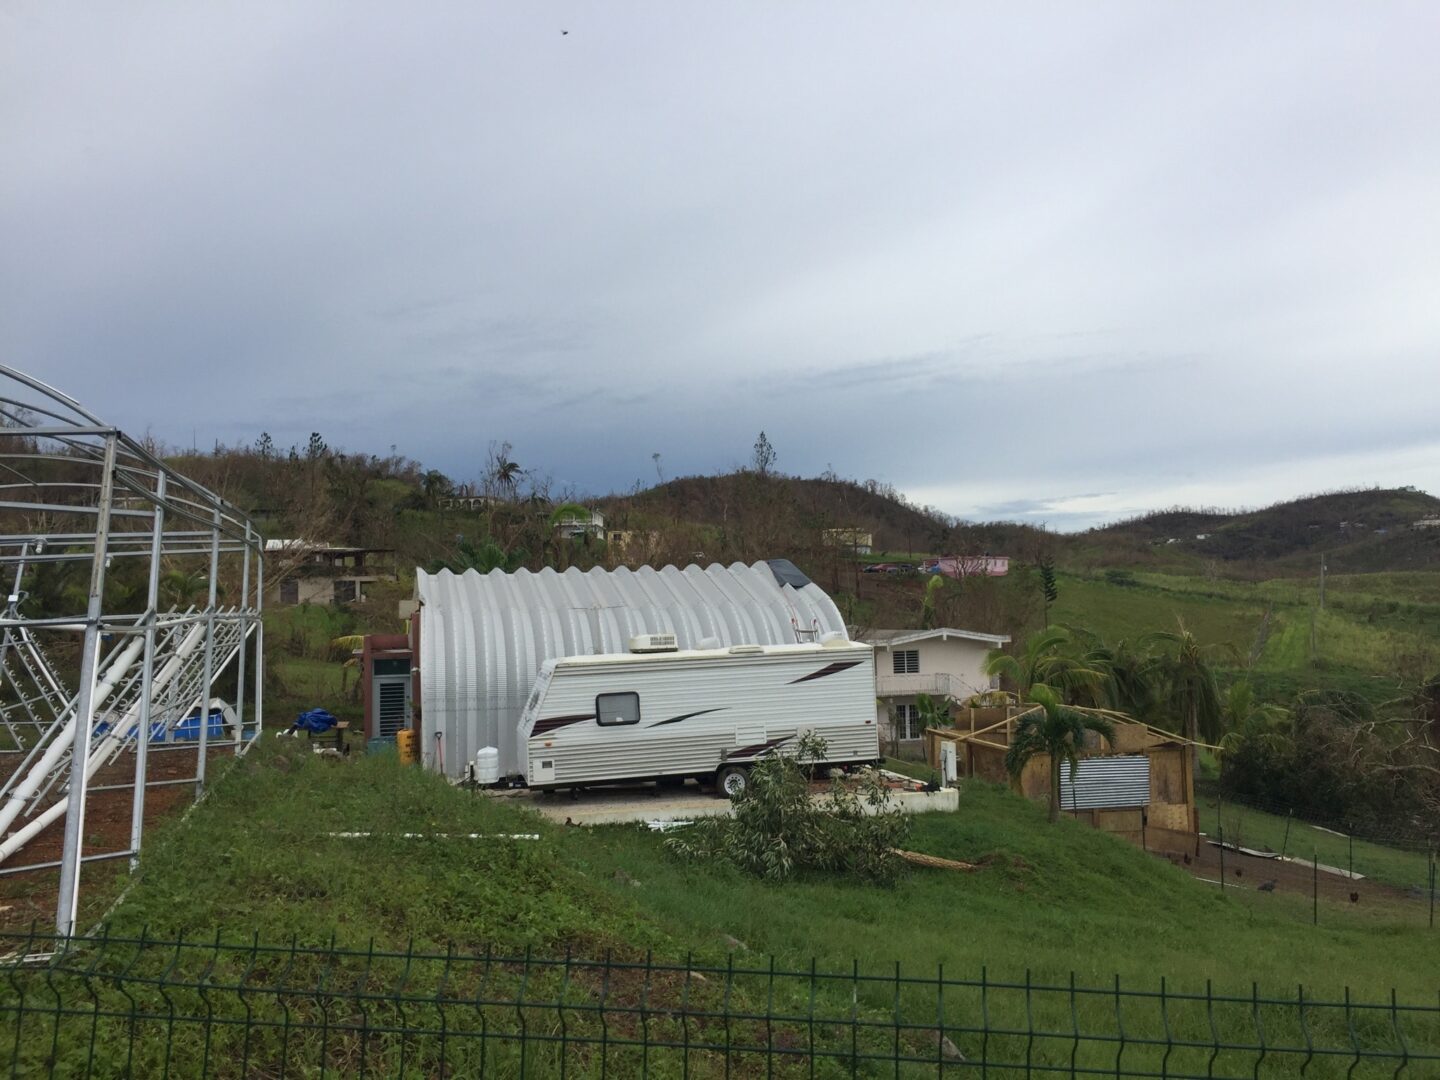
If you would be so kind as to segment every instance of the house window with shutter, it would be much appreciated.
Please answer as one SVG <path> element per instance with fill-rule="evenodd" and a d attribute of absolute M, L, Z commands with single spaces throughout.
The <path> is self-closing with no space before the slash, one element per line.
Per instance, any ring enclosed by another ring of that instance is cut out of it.
<path fill-rule="evenodd" d="M 892 653 L 894 674 L 915 674 L 919 673 L 918 650 L 899 650 Z"/>

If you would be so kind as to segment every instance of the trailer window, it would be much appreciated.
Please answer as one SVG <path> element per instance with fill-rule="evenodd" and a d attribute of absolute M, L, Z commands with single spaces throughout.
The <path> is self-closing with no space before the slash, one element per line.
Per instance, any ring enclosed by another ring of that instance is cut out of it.
<path fill-rule="evenodd" d="M 602 726 L 615 726 L 637 724 L 640 719 L 640 707 L 638 694 L 631 692 L 598 695 L 596 699 L 596 713 L 597 723 Z"/>

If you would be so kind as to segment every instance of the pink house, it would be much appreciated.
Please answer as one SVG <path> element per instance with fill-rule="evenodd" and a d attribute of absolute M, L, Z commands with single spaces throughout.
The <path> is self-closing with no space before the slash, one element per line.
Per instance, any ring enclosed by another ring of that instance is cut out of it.
<path fill-rule="evenodd" d="M 926 560 L 922 565 L 923 572 L 943 575 L 958 579 L 976 576 L 1004 576 L 1008 574 L 1009 558 L 1004 556 L 982 555 L 972 556 L 943 556 L 938 559 Z"/>

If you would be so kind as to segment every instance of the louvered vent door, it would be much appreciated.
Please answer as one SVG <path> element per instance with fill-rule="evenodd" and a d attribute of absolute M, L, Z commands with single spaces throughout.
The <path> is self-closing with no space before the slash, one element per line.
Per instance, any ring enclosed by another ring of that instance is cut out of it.
<path fill-rule="evenodd" d="M 410 693 L 411 681 L 409 676 L 383 676 L 375 678 L 374 685 L 378 734 L 383 737 L 393 736 L 401 729 L 409 726 L 410 714 Z"/>

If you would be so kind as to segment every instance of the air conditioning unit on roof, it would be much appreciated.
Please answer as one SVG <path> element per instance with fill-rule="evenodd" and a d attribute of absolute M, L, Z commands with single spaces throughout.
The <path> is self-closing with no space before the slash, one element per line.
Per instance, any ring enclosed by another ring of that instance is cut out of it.
<path fill-rule="evenodd" d="M 653 633 L 639 635 L 632 637 L 629 642 L 629 652 L 634 653 L 677 652 L 677 640 L 675 635 L 670 633 Z"/>

